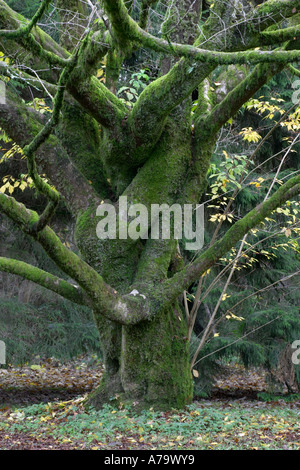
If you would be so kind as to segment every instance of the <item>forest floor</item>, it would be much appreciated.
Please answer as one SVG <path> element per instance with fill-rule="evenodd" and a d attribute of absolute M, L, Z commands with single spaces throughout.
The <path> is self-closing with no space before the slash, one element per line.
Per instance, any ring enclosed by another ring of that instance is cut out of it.
<path fill-rule="evenodd" d="M 103 373 L 103 366 L 92 358 L 81 358 L 64 364 L 51 359 L 45 361 L 37 360 L 35 364 L 0 369 L 0 450 L 146 450 L 150 451 L 181 450 L 300 450 L 300 395 L 289 395 L 272 396 L 268 394 L 266 374 L 258 369 L 245 370 L 242 366 L 233 364 L 226 367 L 216 380 L 210 399 L 198 399 L 183 411 L 157 412 L 151 409 L 139 414 L 125 407 L 115 408 L 109 405 L 100 411 L 86 410 L 83 405 L 84 397 L 97 386 Z"/>

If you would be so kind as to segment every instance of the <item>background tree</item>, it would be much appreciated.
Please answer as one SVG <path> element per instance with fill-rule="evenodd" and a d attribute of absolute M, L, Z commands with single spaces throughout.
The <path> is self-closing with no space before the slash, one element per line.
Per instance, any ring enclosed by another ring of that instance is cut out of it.
<path fill-rule="evenodd" d="M 157 6 L 162 21 L 156 21 L 151 35 L 151 16 L 156 2 L 148 1 L 137 2 L 109 1 L 81 3 L 75 0 L 59 0 L 45 27 L 41 22 L 50 2 L 45 0 L 28 22 L 0 0 L 0 13 L 2 48 L 9 62 L 2 67 L 7 80 L 6 103 L 0 107 L 0 124 L 11 139 L 18 144 L 27 160 L 29 180 L 47 201 L 39 215 L 4 192 L 0 193 L 0 209 L 29 236 L 33 237 L 66 276 L 61 278 L 18 260 L 0 257 L 0 269 L 27 278 L 74 302 L 91 308 L 98 328 L 105 361 L 106 375 L 98 390 L 88 400 L 97 406 L 116 395 L 144 406 L 166 408 L 183 406 L 193 399 L 193 384 L 189 360 L 188 328 L 177 298 L 278 207 L 294 199 L 300 192 L 299 175 L 289 178 L 230 228 L 183 266 L 177 240 L 130 239 L 100 240 L 96 233 L 96 208 L 104 201 L 111 201 L 117 209 L 120 195 L 127 196 L 129 204 L 142 203 L 150 210 L 151 204 L 198 204 L 207 186 L 207 175 L 220 130 L 258 90 L 290 63 L 299 60 L 298 19 L 299 1 L 270 0 L 257 6 L 247 1 L 235 3 L 174 0 Z M 152 77 L 144 71 L 122 97 L 119 78 L 124 81 L 122 65 L 138 54 L 141 46 L 160 56 L 160 65 Z M 51 220 L 62 198 L 76 221 L 75 236 L 78 253 L 65 246 L 50 227 Z M 27 106 L 14 91 L 12 76 L 40 89 L 53 102 L 48 116 Z M 217 103 L 211 93 L 211 79 L 218 66 L 228 67 L 233 64 L 246 65 L 246 73 L 240 73 L 230 91 Z M 198 96 L 198 106 L 193 112 L 195 89 Z M 58 37 L 50 29 L 58 26 Z"/>

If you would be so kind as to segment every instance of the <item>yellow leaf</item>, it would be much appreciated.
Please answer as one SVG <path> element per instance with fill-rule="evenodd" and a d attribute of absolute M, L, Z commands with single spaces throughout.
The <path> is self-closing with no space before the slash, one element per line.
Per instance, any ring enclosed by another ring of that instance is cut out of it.
<path fill-rule="evenodd" d="M 224 301 L 231 296 L 226 293 L 224 295 L 223 293 L 222 300 L 223 301 Z"/>
<path fill-rule="evenodd" d="M 193 369 L 193 373 L 194 377 L 197 377 L 195 378 L 199 377 L 199 374 L 197 370 Z"/>

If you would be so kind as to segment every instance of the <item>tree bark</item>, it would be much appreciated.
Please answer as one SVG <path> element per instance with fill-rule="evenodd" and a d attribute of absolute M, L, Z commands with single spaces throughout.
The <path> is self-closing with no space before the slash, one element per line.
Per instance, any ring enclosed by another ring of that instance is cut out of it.
<path fill-rule="evenodd" d="M 117 328 L 110 327 L 107 347 L 105 348 L 106 368 L 106 375 L 103 383 L 89 398 L 87 403 L 98 408 L 109 399 L 115 398 L 119 402 L 134 405 L 135 409 L 154 407 L 154 409 L 165 410 L 173 408 L 179 409 L 192 402 L 193 394 L 193 382 L 189 367 L 189 349 L 186 323 L 178 305 L 172 305 L 158 312 L 152 321 L 144 321 L 134 326 L 123 326 L 121 333 Z M 99 320 L 101 342 L 102 346 L 108 338 L 103 335 L 101 314 Z M 112 339 L 117 346 L 111 351 Z M 120 354 L 117 358 L 116 351 Z"/>

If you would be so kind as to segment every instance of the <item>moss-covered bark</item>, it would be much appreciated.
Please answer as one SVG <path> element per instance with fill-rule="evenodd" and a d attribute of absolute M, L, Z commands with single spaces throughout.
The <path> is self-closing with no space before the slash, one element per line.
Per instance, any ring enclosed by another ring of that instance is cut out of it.
<path fill-rule="evenodd" d="M 167 307 L 158 313 L 152 321 L 144 321 L 133 327 L 123 327 L 121 334 L 121 355 L 118 363 L 114 357 L 108 357 L 108 368 L 104 381 L 100 386 L 89 398 L 88 403 L 99 408 L 109 398 L 114 398 L 120 402 L 133 404 L 136 409 L 148 408 L 153 407 L 160 410 L 166 410 L 174 408 L 179 409 L 192 402 L 193 394 L 193 383 L 189 365 L 189 352 L 186 323 L 182 317 L 179 305 Z M 113 369 L 119 366 L 119 370 Z"/>
<path fill-rule="evenodd" d="M 100 152 L 101 129 L 97 122 L 89 115 L 82 108 L 75 100 L 71 99 L 64 103 L 62 111 L 62 115 L 58 131 L 59 138 L 62 144 L 67 151 L 76 166 L 100 197 L 105 198 L 109 197 L 109 186 L 107 180 L 107 176 L 104 169 Z"/>
<path fill-rule="evenodd" d="M 159 409 L 182 408 L 187 404 L 191 403 L 193 395 L 191 374 L 189 368 L 189 353 L 186 326 L 178 305 L 164 308 L 151 322 L 144 322 L 135 327 L 123 327 L 122 336 L 121 371 L 121 377 L 125 398 L 136 401 L 147 407 L 154 406 Z"/>
<path fill-rule="evenodd" d="M 67 50 L 71 51 L 78 42 L 82 36 L 82 32 L 87 26 L 87 15 L 88 11 L 87 4 L 83 3 L 78 0 L 57 0 L 56 5 L 58 12 L 59 19 L 60 23 L 60 42 Z"/>
<path fill-rule="evenodd" d="M 88 182 L 87 178 L 81 174 L 72 162 L 66 150 L 59 139 L 53 135 L 35 152 L 35 157 L 40 173 L 46 173 L 52 183 L 64 198 L 70 210 L 75 216 L 82 210 L 86 209 L 92 201 L 100 201 L 99 197 Z M 18 143 L 20 147 L 26 146 L 43 128 L 44 120 L 42 116 L 37 113 L 31 108 L 26 107 L 20 98 L 15 95 L 8 89 L 6 93 L 6 105 L 2 105 L 0 111 L 0 125 L 7 133 L 12 140 Z"/>
<path fill-rule="evenodd" d="M 68 283 L 68 282 L 38 268 L 21 261 L 17 260 L 0 257 L 0 267 L 1 271 L 17 275 L 23 277 L 52 291 L 72 301 L 81 305 L 89 305 L 90 303 L 89 299 L 79 287 Z"/>

